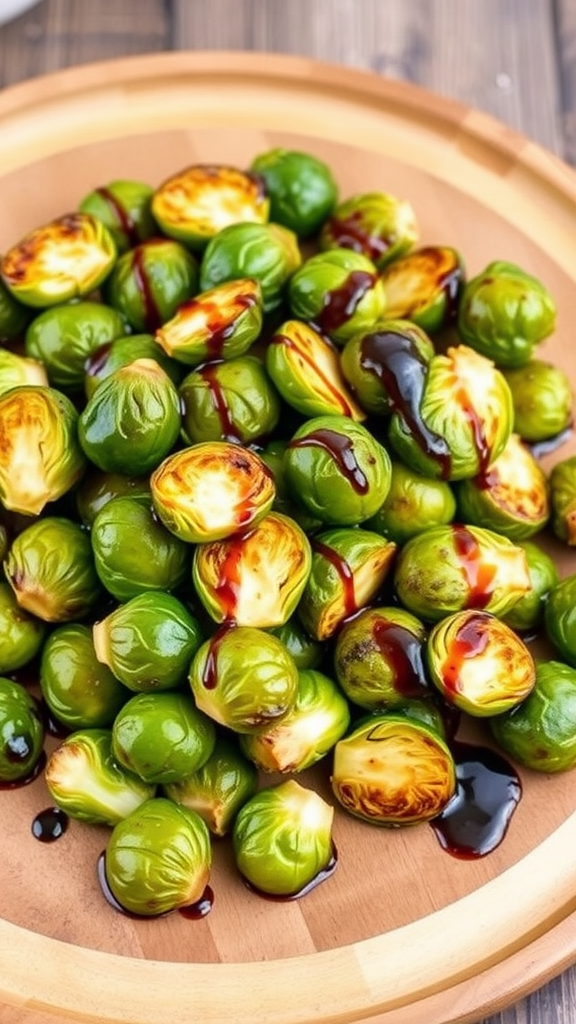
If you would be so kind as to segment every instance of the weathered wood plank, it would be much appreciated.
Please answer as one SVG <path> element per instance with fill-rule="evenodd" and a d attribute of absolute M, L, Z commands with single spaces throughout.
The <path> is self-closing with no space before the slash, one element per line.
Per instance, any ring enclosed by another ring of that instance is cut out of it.
<path fill-rule="evenodd" d="M 560 91 L 560 123 L 564 138 L 564 153 L 567 161 L 576 165 L 576 5 L 573 0 L 556 0 L 555 7 L 557 23 L 557 56 L 559 67 Z"/>

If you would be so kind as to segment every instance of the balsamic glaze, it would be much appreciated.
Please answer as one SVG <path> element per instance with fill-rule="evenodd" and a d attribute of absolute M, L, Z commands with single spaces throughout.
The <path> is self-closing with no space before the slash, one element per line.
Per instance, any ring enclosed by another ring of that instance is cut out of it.
<path fill-rule="evenodd" d="M 416 635 L 404 626 L 385 619 L 375 619 L 372 628 L 372 637 L 383 658 L 392 669 L 394 674 L 394 688 L 397 693 L 408 698 L 420 697 L 429 690 L 422 657 L 422 643 Z"/>
<path fill-rule="evenodd" d="M 109 188 L 103 186 L 95 189 L 95 193 L 101 197 L 105 201 L 126 237 L 130 247 L 134 247 L 138 244 L 140 240 L 136 224 L 129 213 L 117 199 Z"/>
<path fill-rule="evenodd" d="M 69 823 L 68 815 L 61 809 L 57 807 L 49 807 L 38 813 L 33 820 L 31 828 L 33 836 L 40 841 L 46 843 L 51 843 L 62 837 L 66 831 Z"/>
<path fill-rule="evenodd" d="M 334 874 L 338 861 L 338 855 L 335 847 L 333 844 L 331 857 L 326 867 L 317 872 L 315 876 L 300 889 L 294 893 L 285 895 L 268 893 L 253 885 L 249 880 L 242 876 L 243 882 L 250 891 L 265 899 L 275 902 L 290 902 L 301 898 L 306 895 Z"/>
<path fill-rule="evenodd" d="M 326 450 L 336 462 L 342 474 L 348 481 L 356 492 L 361 495 L 366 494 L 369 488 L 367 479 L 361 467 L 356 458 L 352 441 L 344 434 L 328 428 L 320 428 L 300 438 L 293 439 L 288 443 L 288 448 L 320 447 Z"/>
<path fill-rule="evenodd" d="M 373 287 L 377 279 L 377 274 L 361 270 L 350 272 L 341 286 L 325 293 L 323 309 L 316 316 L 315 323 L 324 332 L 328 334 L 339 329 L 352 317 L 359 303 L 367 292 Z"/>

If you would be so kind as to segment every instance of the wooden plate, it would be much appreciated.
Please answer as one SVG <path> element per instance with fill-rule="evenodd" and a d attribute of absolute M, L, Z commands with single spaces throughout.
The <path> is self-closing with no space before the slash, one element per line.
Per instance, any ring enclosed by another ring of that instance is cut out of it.
<path fill-rule="evenodd" d="M 374 1024 L 448 1024 L 473 1020 L 535 988 L 576 958 L 576 795 L 573 775 L 549 777 L 522 772 L 524 795 L 504 841 L 490 856 L 466 862 L 444 853 L 427 825 L 400 831 L 378 830 L 337 813 L 335 835 L 340 857 L 335 876 L 299 902 L 278 903 L 261 900 L 242 886 L 232 870 L 227 844 L 215 847 L 214 909 L 203 921 L 191 922 L 174 915 L 156 921 L 135 921 L 114 912 L 101 897 L 94 867 L 107 831 L 73 824 L 61 841 L 47 847 L 31 837 L 30 821 L 49 801 L 42 781 L 0 796 L 2 839 L 0 863 L 0 1015 L 7 1024 L 45 1024 L 53 1019 L 154 1024 L 340 1024 L 361 1020 Z M 559 306 L 558 330 L 540 352 L 576 378 L 573 331 L 576 302 L 576 176 L 555 158 L 485 115 L 412 87 L 351 70 L 295 58 L 236 53 L 173 53 L 87 66 L 25 83 L 0 94 L 0 195 L 0 251 L 37 224 L 74 207 L 88 190 L 118 177 L 135 177 L 153 184 L 189 163 L 212 160 L 247 165 L 255 154 L 279 144 L 307 150 L 330 162 L 344 196 L 375 188 L 411 198 L 425 242 L 452 244 L 462 250 L 470 276 L 494 258 L 511 259 L 544 280 Z M 576 571 L 576 560 L 556 548 L 563 574 Z M 563 456 L 575 450 L 572 442 L 561 449 Z"/>

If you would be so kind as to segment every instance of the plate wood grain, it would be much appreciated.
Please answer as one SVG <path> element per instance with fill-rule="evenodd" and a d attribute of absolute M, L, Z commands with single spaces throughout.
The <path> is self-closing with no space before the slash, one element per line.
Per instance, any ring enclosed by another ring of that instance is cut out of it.
<path fill-rule="evenodd" d="M 241 884 L 233 869 L 228 843 L 215 843 L 214 910 L 200 922 L 173 915 L 153 921 L 134 920 L 111 909 L 101 895 L 95 865 L 109 833 L 73 822 L 63 838 L 49 847 L 36 841 L 29 830 L 34 815 L 50 803 L 42 778 L 18 790 L 0 792 L 0 1018 L 8 1024 L 38 1024 L 69 1020 L 100 1024 L 314 1024 L 455 1024 L 478 1019 L 543 983 L 576 959 L 576 799 L 573 773 L 551 778 L 522 770 L 523 797 L 503 842 L 491 855 L 475 860 L 459 860 L 444 853 L 428 825 L 390 832 L 365 825 L 337 811 L 334 836 L 340 860 L 334 876 L 303 899 L 284 903 L 260 899 Z M 154 184 L 192 162 L 226 162 L 246 167 L 257 153 L 276 146 L 305 149 L 330 163 L 343 196 L 379 189 L 412 200 L 423 242 L 454 245 L 462 252 L 470 277 L 495 258 L 515 261 L 544 281 L 558 302 L 558 329 L 538 352 L 576 378 L 573 326 L 576 309 L 576 174 L 554 157 L 486 115 L 410 86 L 350 69 L 274 55 L 217 52 L 158 54 L 81 67 L 24 83 L 0 93 L 0 252 L 37 225 L 74 208 L 88 190 L 117 178 L 136 178 Z M 576 571 L 576 557 L 548 540 L 563 575 Z M 318 767 L 303 778 L 330 799 L 326 767 Z M 544 462 L 576 452 L 573 439 Z"/>

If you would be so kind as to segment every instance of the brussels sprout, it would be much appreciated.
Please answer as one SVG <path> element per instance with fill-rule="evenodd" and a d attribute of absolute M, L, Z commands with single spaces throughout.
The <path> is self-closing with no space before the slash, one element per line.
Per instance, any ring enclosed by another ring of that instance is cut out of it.
<path fill-rule="evenodd" d="M 0 675 L 13 672 L 29 663 L 40 651 L 46 635 L 46 626 L 44 622 L 21 608 L 11 587 L 7 582 L 0 582 Z"/>
<path fill-rule="evenodd" d="M 322 249 L 347 248 L 363 254 L 373 262 L 378 269 L 383 269 L 387 264 L 408 252 L 418 240 L 419 230 L 414 211 L 410 202 L 387 193 L 379 192 L 370 192 L 353 196 L 340 203 L 325 221 L 321 229 L 319 241 Z"/>
<path fill-rule="evenodd" d="M 48 503 L 61 497 L 79 480 L 86 466 L 86 460 L 77 440 L 78 413 L 70 400 L 62 393 L 43 385 L 19 385 L 0 395 L 0 499 L 6 509 L 30 515 L 38 515 Z"/>
<path fill-rule="evenodd" d="M 88 213 L 72 212 L 30 232 L 0 259 L 0 275 L 11 294 L 24 305 L 37 308 L 53 306 L 88 294 L 100 285 L 109 274 L 117 258 L 116 247 L 110 231 L 97 219 Z"/>
<path fill-rule="evenodd" d="M 526 442 L 535 443 L 548 440 L 560 434 L 571 425 L 573 414 L 573 404 L 574 396 L 570 380 L 567 375 L 561 368 L 539 359 L 532 358 L 522 366 L 502 371 L 511 391 L 514 414 L 514 430 Z"/>
<path fill-rule="evenodd" d="M 295 702 L 298 683 L 298 671 L 293 659 L 280 640 L 262 630 L 252 627 L 226 624 L 201 646 L 194 657 L 190 668 L 189 681 L 198 708 L 214 720 L 238 733 L 251 733 L 265 730 L 285 717 Z"/>
<path fill-rule="evenodd" d="M 552 512 L 551 526 L 556 536 L 570 546 L 576 546 L 576 454 L 562 460 L 554 465 L 550 473 L 549 481 Z"/>
<path fill-rule="evenodd" d="M 431 820 L 444 809 L 456 791 L 456 772 L 453 757 L 443 738 L 435 730 L 424 723 L 400 714 L 391 712 L 370 717 L 335 745 L 331 783 L 334 794 L 344 809 L 356 817 L 379 826 L 395 826 L 408 825 Z"/>
<path fill-rule="evenodd" d="M 299 672 L 297 696 L 293 708 L 281 722 L 261 733 L 241 736 L 240 743 L 245 754 L 264 772 L 294 773 L 303 771 L 323 758 L 346 732 L 350 723 L 350 711 L 347 701 L 334 681 L 325 674 L 315 670 L 303 670 Z"/>
<path fill-rule="evenodd" d="M 424 379 L 427 366 L 435 353 L 433 343 L 424 330 L 407 320 L 381 320 L 366 332 L 356 334 L 347 341 L 342 350 L 341 357 L 342 372 L 362 405 L 367 411 L 376 415 L 387 415 L 394 407 L 406 408 L 411 399 L 411 390 L 416 382 Z"/>
<path fill-rule="evenodd" d="M 19 606 L 44 621 L 57 623 L 79 619 L 93 610 L 103 592 L 95 569 L 90 538 L 80 525 L 71 520 L 56 516 L 48 516 L 30 524 L 13 540 L 4 564 L 6 577 L 15 594 Z"/>
<path fill-rule="evenodd" d="M 208 362 L 187 374 L 180 386 L 179 391 L 182 409 L 182 436 L 186 443 L 191 444 L 205 441 L 232 440 L 246 445 L 255 444 L 272 433 L 279 421 L 281 408 L 279 397 L 259 358 L 247 355 L 224 361 Z"/>
<path fill-rule="evenodd" d="M 200 268 L 200 291 L 210 290 L 223 283 L 240 279 L 253 278 L 260 283 L 264 312 L 269 313 L 276 309 L 283 300 L 287 283 L 302 261 L 297 239 L 293 232 L 276 223 L 235 223 L 219 231 L 208 244 L 203 255 Z"/>
<path fill-rule="evenodd" d="M 139 334 L 137 335 L 125 335 L 98 346 L 86 360 L 84 364 L 84 375 L 83 384 L 86 397 L 90 399 L 101 382 L 118 370 L 140 359 L 154 360 L 177 386 L 184 376 L 184 369 L 161 350 L 151 334 Z"/>
<path fill-rule="evenodd" d="M 185 168 L 164 181 L 155 191 L 152 201 L 152 211 L 164 234 L 183 242 L 192 249 L 201 249 L 222 229 L 240 222 L 267 223 L 270 203 L 259 176 L 232 166 L 208 164 L 200 164 Z"/>
<path fill-rule="evenodd" d="M 95 188 L 82 198 L 78 206 L 82 212 L 91 214 L 105 224 L 114 239 L 118 252 L 122 253 L 157 233 L 157 226 L 151 212 L 152 187 L 139 181 L 120 179 Z"/>
<path fill-rule="evenodd" d="M 10 543 L 10 537 L 7 528 L 0 521 L 0 566 L 3 562 L 9 549 Z M 0 571 L 0 577 L 2 575 Z"/>
<path fill-rule="evenodd" d="M 516 264 L 502 260 L 492 262 L 479 274 L 467 282 L 461 298 L 458 319 L 458 330 L 464 342 L 492 360 L 500 367 L 518 367 L 526 363 L 532 355 L 535 347 L 555 329 L 556 309 L 554 300 L 543 284 Z"/>
<path fill-rule="evenodd" d="M 292 317 L 298 320 L 309 321 L 338 345 L 342 345 L 355 334 L 369 329 L 382 318 L 385 308 L 384 290 L 375 266 L 366 256 L 349 249 L 340 248 L 319 253 L 309 257 L 293 275 L 289 282 L 288 299 Z"/>
<path fill-rule="evenodd" d="M 363 522 L 376 513 L 383 503 L 388 493 L 391 480 L 391 462 L 387 451 L 362 424 L 354 422 L 348 417 L 334 414 L 312 418 L 304 422 L 293 435 L 285 451 L 283 466 L 286 482 L 294 499 L 311 515 L 330 525 L 352 526 Z"/>
<path fill-rule="evenodd" d="M 38 360 L 20 355 L 8 349 L 0 349 L 0 394 L 17 386 L 34 385 L 47 387 L 49 383 L 47 374 L 44 365 Z"/>
<path fill-rule="evenodd" d="M 314 639 L 303 626 L 296 615 L 292 615 L 286 622 L 279 626 L 271 628 L 270 632 L 280 640 L 294 659 L 296 665 L 299 670 L 319 668 L 324 660 L 324 644 Z"/>
<path fill-rule="evenodd" d="M 91 628 L 83 623 L 69 623 L 58 626 L 51 633 L 43 646 L 40 663 L 39 681 L 43 699 L 54 717 L 70 729 L 99 728 L 111 725 L 116 715 L 129 696 L 126 689 L 105 665 L 97 659 L 92 638 Z"/>
<path fill-rule="evenodd" d="M 117 679 L 132 691 L 143 692 L 169 690 L 185 683 L 190 663 L 202 640 L 200 625 L 184 604 L 173 595 L 160 591 L 137 594 L 93 625 L 93 641 L 97 658 L 111 669 Z"/>
<path fill-rule="evenodd" d="M 257 524 L 271 509 L 275 495 L 274 477 L 257 454 L 234 443 L 222 441 L 197 443 L 168 456 L 152 474 L 150 479 L 153 504 L 158 517 L 170 531 L 187 542 L 198 543 L 223 539 L 246 531 Z"/>
<path fill-rule="evenodd" d="M 430 528 L 408 540 L 399 553 L 395 567 L 394 584 L 398 597 L 407 610 L 426 621 L 436 621 L 454 612 L 469 609 L 480 609 L 504 617 L 520 598 L 530 590 L 530 579 L 524 550 L 510 540 L 484 528 L 470 525 L 451 524 Z"/>
<path fill-rule="evenodd" d="M 558 582 L 550 591 L 545 605 L 544 616 L 544 623 L 546 634 L 566 662 L 576 667 L 576 574 L 571 574 Z"/>
<path fill-rule="evenodd" d="M 399 257 L 384 267 L 381 277 L 385 295 L 386 315 L 393 319 L 408 319 L 429 333 L 433 334 L 448 326 L 457 319 L 458 305 L 464 284 L 465 270 L 460 254 L 451 247 L 429 245 Z"/>
<path fill-rule="evenodd" d="M 0 782 L 9 784 L 23 781 L 32 776 L 40 760 L 43 748 L 44 731 L 39 710 L 33 698 L 22 685 L 0 676 Z"/>
<path fill-rule="evenodd" d="M 329 414 L 347 415 L 358 422 L 366 419 L 366 412 L 359 406 L 343 378 L 338 351 L 330 341 L 308 325 L 296 320 L 290 320 L 283 323 L 271 338 L 266 350 L 266 369 L 283 399 L 298 412 L 307 417 Z"/>
<path fill-rule="evenodd" d="M 16 300 L 0 278 L 0 342 L 15 340 L 23 334 L 33 314 L 31 309 Z"/>
<path fill-rule="evenodd" d="M 381 708 L 377 713 L 381 714 L 388 711 L 396 717 L 402 716 L 412 721 L 414 720 L 423 724 L 445 739 L 453 735 L 452 720 L 459 716 L 459 712 L 443 702 L 438 702 L 426 696 L 418 698 L 413 697 L 400 700 L 389 709 Z M 451 716 L 449 712 L 457 712 Z"/>
<path fill-rule="evenodd" d="M 321 521 L 304 510 L 293 497 L 287 482 L 284 467 L 284 457 L 286 449 L 289 443 L 289 439 L 275 438 L 259 450 L 259 455 L 272 474 L 275 487 L 275 496 L 272 506 L 273 510 L 289 516 L 297 522 L 305 532 L 312 533 L 323 526 Z"/>
<path fill-rule="evenodd" d="M 174 316 L 156 331 L 155 339 L 159 348 L 180 363 L 195 366 L 209 360 L 235 358 L 244 354 L 260 335 L 263 318 L 263 303 L 261 286 L 256 279 L 248 278 L 224 282 L 211 289 L 202 292 L 180 305 Z"/>
<path fill-rule="evenodd" d="M 90 301 L 81 301 L 47 309 L 38 315 L 28 327 L 25 338 L 26 355 L 40 361 L 44 364 L 51 385 L 66 392 L 81 390 L 84 383 L 86 359 L 101 345 L 126 334 L 125 324 L 118 311 L 99 303 Z"/>
<path fill-rule="evenodd" d="M 114 825 L 126 817 L 147 800 L 154 796 L 155 788 L 119 765 L 113 755 L 111 729 L 90 728 L 77 730 L 64 739 L 51 753 L 46 764 L 45 779 L 48 790 L 56 805 L 72 818 L 91 824 Z"/>
<path fill-rule="evenodd" d="M 504 620 L 509 626 L 518 631 L 525 631 L 541 625 L 543 620 L 544 607 L 551 589 L 559 582 L 559 574 L 555 561 L 538 545 L 530 541 L 520 542 L 518 546 L 523 549 L 526 557 L 530 582 L 530 588 L 514 605 L 506 614 Z"/>
<path fill-rule="evenodd" d="M 480 476 L 460 481 L 454 486 L 461 521 L 491 529 L 515 541 L 524 540 L 536 534 L 546 525 L 550 515 L 550 503 L 547 477 L 537 460 L 516 434 L 512 434 L 502 452 Z"/>
<path fill-rule="evenodd" d="M 136 332 L 152 333 L 165 322 L 173 317 L 180 305 L 197 291 L 199 270 L 193 255 L 177 242 L 170 239 L 151 238 L 121 255 L 106 282 L 104 289 L 104 296 L 109 305 L 118 310 Z"/>
<path fill-rule="evenodd" d="M 107 502 L 96 515 L 91 530 L 91 539 L 96 570 L 106 590 L 119 601 L 126 601 L 146 591 L 170 591 L 176 589 L 186 578 L 190 569 L 190 552 L 186 544 L 165 528 L 152 511 L 149 502 L 136 497 L 120 496 Z"/>
<path fill-rule="evenodd" d="M 532 770 L 548 773 L 556 773 L 570 770 L 576 766 L 576 669 L 558 661 L 548 661 L 536 660 L 536 680 L 533 690 L 522 702 L 504 714 L 494 717 L 489 723 L 492 734 L 499 747 L 521 765 Z"/>
<path fill-rule="evenodd" d="M 456 501 L 453 489 L 448 482 L 423 476 L 396 460 L 392 460 L 391 483 L 386 499 L 380 509 L 364 525 L 399 545 L 426 529 L 434 526 L 447 525 L 453 521 L 456 511 Z"/>
<path fill-rule="evenodd" d="M 337 636 L 334 651 L 334 667 L 337 679 L 347 697 L 356 704 L 368 710 L 380 710 L 404 703 L 407 698 L 420 698 L 427 695 L 428 683 L 424 666 L 423 653 L 426 631 L 422 621 L 403 609 L 383 606 L 364 610 L 343 625 Z"/>
<path fill-rule="evenodd" d="M 91 471 L 81 481 L 74 494 L 77 512 L 83 524 L 87 527 L 91 527 L 99 511 L 111 500 L 118 497 L 127 497 L 141 499 L 151 505 L 151 496 L 149 480 L 147 476 L 138 477 L 107 473 L 91 467 Z"/>
<path fill-rule="evenodd" d="M 310 574 L 297 610 L 298 617 L 310 635 L 317 641 L 323 641 L 333 636 L 344 621 L 352 616 L 374 599 L 389 574 L 397 546 L 374 532 L 361 528 L 340 527 L 321 532 L 312 538 L 312 562 Z"/>
<path fill-rule="evenodd" d="M 476 476 L 485 471 L 503 450 L 512 431 L 513 416 L 511 395 L 504 377 L 489 360 L 462 344 L 433 357 L 423 372 L 418 371 L 413 361 L 396 368 L 395 379 L 400 386 L 390 424 L 389 441 L 401 460 L 424 475 L 452 480 Z"/>
<path fill-rule="evenodd" d="M 270 219 L 288 228 L 301 238 L 308 238 L 317 232 L 337 201 L 338 189 L 329 166 L 323 161 L 309 153 L 278 147 L 259 154 L 253 161 L 250 169 L 264 181 L 266 192 L 270 200 Z"/>
<path fill-rule="evenodd" d="M 180 434 L 181 418 L 178 390 L 168 376 L 153 359 L 139 359 L 117 370 L 104 380 L 88 401 L 80 415 L 78 423 L 79 441 L 86 456 L 99 468 L 107 472 L 134 475 L 146 475 L 170 452 Z"/>
<path fill-rule="evenodd" d="M 260 791 L 247 802 L 238 813 L 233 830 L 233 847 L 238 870 L 248 883 L 260 891 L 277 896 L 296 897 L 329 867 L 333 855 L 332 828 L 334 810 L 321 796 L 291 779 Z"/>

